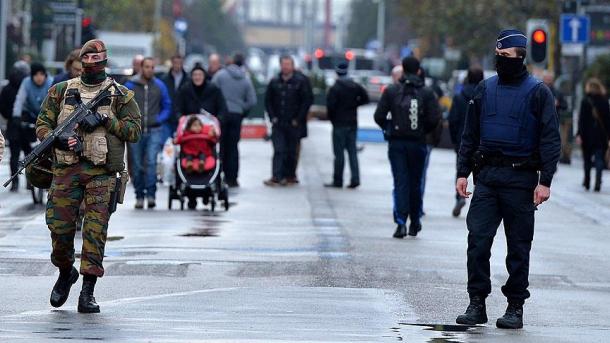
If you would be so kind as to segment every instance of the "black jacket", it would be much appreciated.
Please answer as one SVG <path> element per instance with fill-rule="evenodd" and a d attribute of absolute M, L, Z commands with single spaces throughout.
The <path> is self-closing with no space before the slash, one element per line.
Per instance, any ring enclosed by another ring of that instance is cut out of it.
<path fill-rule="evenodd" d="M 582 148 L 591 151 L 599 149 L 606 150 L 608 144 L 608 140 L 610 136 L 610 111 L 608 101 L 604 96 L 598 95 L 592 95 L 588 94 L 581 102 L 579 115 L 577 135 L 580 135 L 582 142 Z M 593 112 L 593 105 L 596 108 L 599 119 L 595 119 Z"/>
<path fill-rule="evenodd" d="M 303 137 L 307 134 L 302 130 L 306 125 L 307 114 L 313 101 L 313 95 L 309 81 L 306 76 L 298 72 L 294 72 L 293 76 L 289 80 L 284 80 L 280 74 L 272 79 L 267 88 L 265 96 L 265 107 L 270 119 L 274 125 L 287 126 L 291 126 L 294 119 L 296 121 Z"/>
<path fill-rule="evenodd" d="M 180 89 L 182 87 L 190 81 L 188 74 L 182 69 L 182 78 L 177 88 L 175 84 L 175 79 L 170 69 L 161 79 L 165 84 L 167 88 L 170 98 L 172 102 L 176 100 L 176 96 Z"/>
<path fill-rule="evenodd" d="M 462 91 L 453 97 L 451 108 L 449 112 L 448 119 L 451 140 L 454 146 L 455 152 L 459 151 L 461 140 L 461 136 L 464 130 L 466 115 L 468 107 L 468 103 L 473 97 L 476 84 L 464 84 Z"/>
<path fill-rule="evenodd" d="M 538 150 L 541 164 L 539 184 L 550 187 L 553 176 L 556 171 L 560 153 L 561 143 L 558 126 L 558 122 L 553 95 L 546 85 L 541 84 L 535 89 L 531 103 L 532 111 L 539 123 Z M 457 173 L 458 177 L 468 177 L 473 170 L 473 163 L 472 159 L 480 144 L 480 120 L 482 101 L 485 88 L 484 80 L 475 89 L 473 100 L 469 104 L 459 152 Z M 530 180 L 516 176 L 513 180 L 497 173 L 493 183 L 500 183 L 504 186 L 513 187 L 530 187 Z M 529 75 L 525 72 L 523 76 L 514 82 L 521 82 Z M 537 175 L 534 173 L 534 182 L 537 182 Z M 510 175 L 517 175 L 521 173 L 514 173 Z"/>
<path fill-rule="evenodd" d="M 227 109 L 225 100 L 220 89 L 210 82 L 206 80 L 201 91 L 196 91 L 195 87 L 191 81 L 183 85 L 178 92 L 175 111 L 177 117 L 190 114 L 199 113 L 202 108 L 211 114 L 216 116 L 222 121 L 227 113 Z"/>
<path fill-rule="evenodd" d="M 25 76 L 24 74 L 15 69 L 11 71 L 8 77 L 9 83 L 4 87 L 0 93 L 0 113 L 7 121 L 7 127 L 6 138 L 9 140 L 14 140 L 18 138 L 21 126 L 20 123 L 15 121 L 12 115 L 13 113 L 13 108 L 18 90 L 22 81 Z"/>
<path fill-rule="evenodd" d="M 402 97 L 403 93 L 403 87 L 413 87 L 417 89 L 422 98 L 423 104 L 423 127 L 425 135 L 437 127 L 441 118 L 441 112 L 436 95 L 432 89 L 425 87 L 423 82 L 417 75 L 406 75 L 401 83 L 388 86 L 383 93 L 375 111 L 374 119 L 377 124 L 382 130 L 386 130 L 388 124 L 387 113 L 391 112 L 392 116 L 405 115 L 404 113 L 396 113 L 399 109 L 395 106 L 397 97 Z M 427 138 L 423 135 L 420 140 L 421 143 L 425 143 Z"/>
<path fill-rule="evenodd" d="M 326 105 L 327 103 L 327 110 L 328 118 L 334 126 L 342 126 L 357 127 L 357 107 L 369 103 L 369 98 L 367 92 L 363 87 L 351 79 L 345 78 L 339 78 L 336 82 L 328 91 Z"/>

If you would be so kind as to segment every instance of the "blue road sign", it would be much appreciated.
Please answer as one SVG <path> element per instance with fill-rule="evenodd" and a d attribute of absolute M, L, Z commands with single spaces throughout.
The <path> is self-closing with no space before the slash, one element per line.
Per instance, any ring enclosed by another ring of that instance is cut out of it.
<path fill-rule="evenodd" d="M 591 26 L 590 18 L 587 16 L 572 14 L 561 14 L 561 43 L 564 44 L 568 43 L 579 44 L 585 44 L 589 43 Z"/>

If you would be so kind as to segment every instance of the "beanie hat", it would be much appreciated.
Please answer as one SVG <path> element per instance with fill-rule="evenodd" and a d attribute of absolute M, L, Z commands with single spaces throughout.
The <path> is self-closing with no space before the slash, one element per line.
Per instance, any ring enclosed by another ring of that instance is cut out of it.
<path fill-rule="evenodd" d="M 338 76 L 344 76 L 348 74 L 348 64 L 345 62 L 341 62 L 337 64 L 335 70 Z"/>
<path fill-rule="evenodd" d="M 195 70 L 199 70 L 203 71 L 204 75 L 207 75 L 207 72 L 200 63 L 196 63 L 192 69 L 191 70 L 191 75 Z"/>
<path fill-rule="evenodd" d="M 406 56 L 402 61 L 403 70 L 405 74 L 417 74 L 420 69 L 420 63 L 418 59 L 412 56 Z"/>
<path fill-rule="evenodd" d="M 34 77 L 33 76 L 41 72 L 46 75 L 46 71 L 45 67 L 41 63 L 35 62 L 30 65 L 30 76 Z"/>

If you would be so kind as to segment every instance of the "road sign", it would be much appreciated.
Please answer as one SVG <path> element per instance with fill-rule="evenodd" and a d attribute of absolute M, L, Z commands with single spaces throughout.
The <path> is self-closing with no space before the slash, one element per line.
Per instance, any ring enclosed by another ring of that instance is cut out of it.
<path fill-rule="evenodd" d="M 591 22 L 588 16 L 572 14 L 561 14 L 561 44 L 588 44 L 589 42 L 591 27 Z"/>

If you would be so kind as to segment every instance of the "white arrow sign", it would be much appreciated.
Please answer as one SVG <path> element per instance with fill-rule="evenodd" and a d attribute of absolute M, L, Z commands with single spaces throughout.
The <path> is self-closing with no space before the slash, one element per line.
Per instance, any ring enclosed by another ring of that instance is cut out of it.
<path fill-rule="evenodd" d="M 575 17 L 569 21 L 569 25 L 571 29 L 571 31 L 572 41 L 577 42 L 578 40 L 578 35 L 581 24 L 581 22 Z"/>

